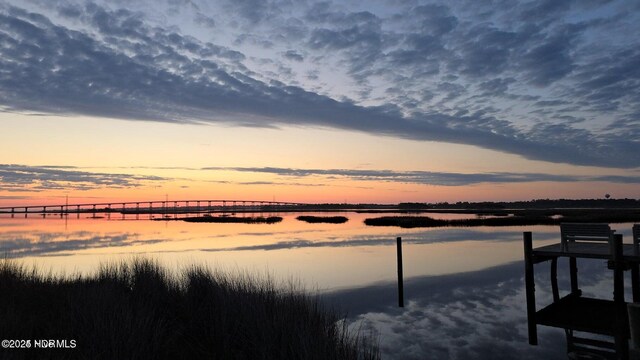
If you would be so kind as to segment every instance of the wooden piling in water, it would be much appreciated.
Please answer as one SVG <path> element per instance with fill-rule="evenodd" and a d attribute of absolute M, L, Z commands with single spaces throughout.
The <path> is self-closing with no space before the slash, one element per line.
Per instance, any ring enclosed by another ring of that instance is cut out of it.
<path fill-rule="evenodd" d="M 525 267 L 525 285 L 527 309 L 528 335 L 529 345 L 538 345 L 536 319 L 535 288 L 533 255 L 532 238 L 532 232 L 523 232 Z"/>
<path fill-rule="evenodd" d="M 629 349 L 628 342 L 627 311 L 624 296 L 624 274 L 623 247 L 623 239 L 621 234 L 613 234 L 612 258 L 614 270 L 614 292 L 613 292 L 615 307 L 615 316 L 616 332 L 615 341 L 616 353 L 620 359 L 628 359 L 628 353 Z"/>
<path fill-rule="evenodd" d="M 552 289 L 553 301 L 555 302 L 559 301 L 560 297 L 559 296 L 559 291 L 557 277 L 557 259 L 555 256 L 551 261 L 551 268 L 550 273 Z"/>
<path fill-rule="evenodd" d="M 403 274 L 402 251 L 402 246 L 401 237 L 397 237 L 397 262 L 398 284 L 398 307 L 404 307 L 404 302 L 403 281 Z"/>
<path fill-rule="evenodd" d="M 570 257 L 569 261 L 570 263 L 570 273 L 571 291 L 572 293 L 577 295 L 581 295 L 581 291 L 578 286 L 578 282 L 577 273 L 578 273 L 577 266 L 577 259 L 574 257 Z"/>

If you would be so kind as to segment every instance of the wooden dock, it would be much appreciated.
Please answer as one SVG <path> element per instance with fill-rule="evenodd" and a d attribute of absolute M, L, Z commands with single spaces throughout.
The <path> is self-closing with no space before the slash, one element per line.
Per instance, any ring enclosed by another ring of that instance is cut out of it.
<path fill-rule="evenodd" d="M 624 293 L 624 271 L 632 270 L 633 302 L 640 302 L 640 280 L 638 274 L 640 259 L 638 252 L 638 245 L 622 244 L 622 236 L 612 232 L 608 242 L 573 242 L 552 244 L 534 249 L 532 245 L 532 232 L 524 232 L 525 282 L 529 339 L 529 344 L 538 345 L 537 326 L 542 325 L 564 329 L 567 337 L 568 352 L 586 352 L 608 359 L 629 359 L 629 324 Z M 601 259 L 607 261 L 608 267 L 614 274 L 613 278 L 614 286 L 613 299 L 598 299 L 583 297 L 579 287 L 577 262 L 579 258 L 588 259 Z M 550 271 L 553 302 L 540 310 L 536 310 L 535 293 L 534 264 L 549 262 L 551 267 Z M 569 294 L 561 298 L 558 287 L 557 276 L 557 259 L 563 257 L 569 259 L 571 286 Z M 613 338 L 612 342 L 579 337 L 574 335 L 574 331 L 608 336 Z"/>

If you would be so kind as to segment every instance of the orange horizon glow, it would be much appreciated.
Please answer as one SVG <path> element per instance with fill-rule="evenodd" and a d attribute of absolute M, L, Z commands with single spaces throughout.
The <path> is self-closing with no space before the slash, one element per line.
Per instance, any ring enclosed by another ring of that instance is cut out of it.
<path fill-rule="evenodd" d="M 10 117 L 0 113 L 0 123 L 13 131 L 0 133 L 0 143 L 13 151 L 0 154 L 0 164 L 21 164 L 25 166 L 67 166 L 63 170 L 118 177 L 131 183 L 119 187 L 88 183 L 88 188 L 81 191 L 77 183 L 59 182 L 52 188 L 48 183 L 19 185 L 5 191 L 0 185 L 0 206 L 41 205 L 62 205 L 69 197 L 69 203 L 92 203 L 162 201 L 168 196 L 170 200 L 226 199 L 312 203 L 370 203 L 395 204 L 402 202 L 519 201 L 538 199 L 557 199 L 602 198 L 607 192 L 614 198 L 637 198 L 640 193 L 636 183 L 588 182 L 557 182 L 551 181 L 500 183 L 478 183 L 460 186 L 434 185 L 320 174 L 297 176 L 265 172 L 238 171 L 234 168 L 330 169 L 395 171 L 399 173 L 416 170 L 458 174 L 517 173 L 566 174 L 581 176 L 636 176 L 632 170 L 578 166 L 530 160 L 518 156 L 472 146 L 432 142 L 419 142 L 354 132 L 290 127 L 280 130 L 136 122 L 97 118 L 74 118 L 50 116 L 49 120 L 17 114 Z M 74 130 L 74 142 L 67 141 L 69 128 Z"/>
<path fill-rule="evenodd" d="M 254 186 L 230 185 L 216 185 L 212 191 L 200 186 L 194 189 L 185 189 L 178 186 L 166 186 L 161 190 L 145 187 L 130 189 L 99 189 L 83 191 L 43 191 L 36 194 L 27 192 L 14 194 L 7 198 L 0 197 L 0 207 L 13 207 L 42 205 L 51 206 L 86 204 L 129 203 L 133 202 L 192 201 L 224 200 L 302 203 L 318 204 L 325 203 L 369 204 L 397 204 L 403 202 L 435 203 L 442 202 L 455 203 L 459 201 L 479 202 L 488 201 L 526 201 L 538 199 L 593 199 L 604 198 L 605 193 L 611 192 L 612 198 L 636 198 L 636 186 L 631 184 L 619 185 L 615 190 L 608 190 L 605 184 L 594 184 L 592 189 L 583 189 L 571 183 L 563 183 L 550 185 L 545 183 L 501 184 L 503 185 L 485 184 L 462 186 L 431 186 L 411 184 L 361 183 L 350 185 L 316 187 L 310 186 L 258 185 Z"/>

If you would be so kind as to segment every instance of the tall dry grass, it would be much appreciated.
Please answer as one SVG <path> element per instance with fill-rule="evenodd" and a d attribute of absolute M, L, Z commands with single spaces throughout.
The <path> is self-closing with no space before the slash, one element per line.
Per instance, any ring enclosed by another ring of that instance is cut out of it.
<path fill-rule="evenodd" d="M 56 276 L 24 265 L 14 260 L 0 260 L 0 339 L 36 339 L 75 340 L 77 346 L 72 349 L 6 349 L 0 349 L 0 358 L 21 359 L 253 359 L 380 359 L 375 337 L 349 333 L 337 312 L 328 309 L 315 297 L 294 286 L 281 287 L 268 278 L 257 278 L 247 275 L 232 275 L 200 266 L 191 266 L 176 274 L 170 273 L 153 260 L 139 259 L 100 266 L 96 274 L 89 276 Z"/>

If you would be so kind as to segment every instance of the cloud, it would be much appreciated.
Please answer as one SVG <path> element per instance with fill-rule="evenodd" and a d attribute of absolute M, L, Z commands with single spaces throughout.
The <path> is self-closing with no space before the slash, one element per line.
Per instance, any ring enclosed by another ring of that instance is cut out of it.
<path fill-rule="evenodd" d="M 626 168 L 640 167 L 640 144 L 627 136 L 638 131 L 640 74 L 636 65 L 640 54 L 637 38 L 618 34 L 637 34 L 640 22 L 632 4 L 623 1 L 601 2 L 551 1 L 534 3 L 511 0 L 498 7 L 492 2 L 435 2 L 431 5 L 412 7 L 408 1 L 362 9 L 353 4 L 322 3 L 318 4 L 248 1 L 213 4 L 195 1 L 189 8 L 169 2 L 118 5 L 69 0 L 59 4 L 41 1 L 0 5 L 0 107 L 5 111 L 48 114 L 85 115 L 124 119 L 190 123 L 210 122 L 275 128 L 285 125 L 332 128 L 414 140 L 467 144 L 551 162 Z M 180 9 L 181 24 L 170 25 L 156 20 Z M 211 35 L 211 26 L 226 33 Z M 534 105 L 544 112 L 527 112 Z M 549 103 L 561 98 L 567 104 Z M 201 25 L 200 32 L 190 29 Z"/>
<path fill-rule="evenodd" d="M 283 178 L 276 180 L 236 181 L 222 180 L 205 180 L 209 182 L 223 184 L 234 184 L 248 186 L 290 186 L 315 187 L 338 186 L 327 182 L 317 182 L 309 183 L 298 181 L 290 181 L 286 178 L 302 179 L 307 178 L 322 178 L 326 180 L 337 180 L 342 179 L 358 181 L 444 186 L 464 186 L 480 184 L 500 184 L 538 182 L 606 182 L 620 184 L 640 184 L 640 176 L 628 175 L 600 175 L 596 176 L 535 173 L 492 172 L 488 173 L 463 173 L 420 171 L 399 171 L 380 169 L 312 169 L 269 167 L 179 167 L 167 166 L 161 167 L 135 166 L 118 168 L 126 170 L 144 169 L 150 170 L 217 171 L 248 172 L 275 175 Z M 114 173 L 105 173 L 90 171 L 100 168 L 85 168 L 55 165 L 37 166 L 10 164 L 0 164 L 0 190 L 11 191 L 41 191 L 47 189 L 62 189 L 89 190 L 107 187 L 114 188 L 126 188 L 173 180 L 165 177 Z M 6 198 L 17 199 L 18 197 L 11 196 Z M 540 133 L 550 130 L 540 129 Z"/>
<path fill-rule="evenodd" d="M 288 50 L 282 55 L 286 58 L 293 61 L 300 62 L 304 60 L 304 59 L 303 55 L 300 54 L 294 50 Z"/>
<path fill-rule="evenodd" d="M 0 233 L 0 254 L 6 255 L 13 258 L 18 257 L 52 255 L 58 256 L 79 251 L 100 248 L 122 247 L 157 243 L 167 241 L 170 239 L 139 239 L 139 234 L 131 233 L 110 233 L 104 234 L 85 231 L 80 231 L 60 233 L 35 231 L 9 231 Z"/>
<path fill-rule="evenodd" d="M 229 251 L 265 251 L 306 248 L 341 247 L 384 246 L 392 246 L 397 243 L 393 235 L 367 235 L 365 236 L 357 236 L 346 239 L 330 239 L 327 241 L 314 241 L 303 239 L 289 240 L 266 244 L 262 244 L 247 246 L 242 246 L 231 248 L 220 248 L 202 249 L 202 251 L 212 252 Z M 403 243 L 408 244 L 428 244 L 446 242 L 452 242 L 473 240 L 478 241 L 519 241 L 521 236 L 521 232 L 512 232 L 498 231 L 491 233 L 470 230 L 450 229 L 445 230 L 436 230 L 416 232 L 404 235 L 402 238 Z M 536 240 L 547 240 L 557 238 L 557 233 L 548 233 L 540 232 L 536 234 Z"/>
<path fill-rule="evenodd" d="M 65 166 L 32 166 L 12 164 L 0 164 L 0 190 L 5 191 L 37 191 L 57 189 L 72 190 L 86 190 L 99 189 L 107 187 L 112 188 L 126 188 L 137 187 L 150 182 L 157 182 L 169 180 L 158 176 L 150 176 L 122 174 L 97 173 L 78 170 L 77 168 Z"/>
<path fill-rule="evenodd" d="M 483 173 L 463 173 L 416 171 L 370 170 L 335 169 L 311 169 L 264 167 L 205 167 L 201 170 L 217 170 L 264 173 L 282 176 L 303 178 L 315 176 L 330 177 L 339 177 L 361 181 L 380 181 L 429 185 L 452 186 L 463 186 L 484 183 L 515 183 L 547 181 L 552 182 L 562 182 L 597 181 L 620 183 L 640 183 L 640 176 L 592 176 L 558 175 L 538 173 L 513 173 L 505 172 Z"/>

